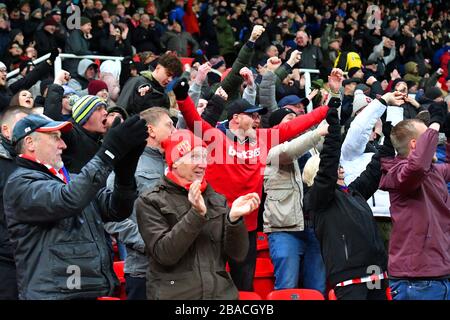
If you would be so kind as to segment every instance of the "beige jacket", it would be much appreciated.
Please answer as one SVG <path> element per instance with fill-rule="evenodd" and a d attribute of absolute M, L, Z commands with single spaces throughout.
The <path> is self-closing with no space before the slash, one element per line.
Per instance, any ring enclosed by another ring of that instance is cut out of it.
<path fill-rule="evenodd" d="M 276 146 L 271 149 L 268 154 L 266 167 L 264 173 L 264 187 L 267 194 L 266 200 L 264 206 L 264 233 L 286 231 L 304 231 L 303 206 L 303 188 L 300 169 L 296 160 L 310 149 L 314 148 L 321 139 L 317 129 L 308 132 L 292 140 Z"/>

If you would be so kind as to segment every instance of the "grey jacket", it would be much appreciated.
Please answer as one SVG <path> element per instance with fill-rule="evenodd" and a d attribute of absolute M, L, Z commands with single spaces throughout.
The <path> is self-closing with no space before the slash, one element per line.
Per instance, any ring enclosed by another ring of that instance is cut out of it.
<path fill-rule="evenodd" d="M 317 130 L 307 132 L 292 140 L 276 146 L 272 148 L 269 152 L 264 173 L 264 188 L 267 195 L 264 207 L 264 233 L 286 231 L 304 231 L 303 204 L 303 188 L 300 169 L 296 160 L 302 155 L 317 144 L 321 138 Z"/>
<path fill-rule="evenodd" d="M 137 226 L 135 208 L 130 217 L 120 222 L 111 222 L 105 223 L 105 230 L 110 234 L 118 233 L 118 240 L 125 244 L 127 253 L 125 261 L 124 272 L 134 277 L 145 277 L 148 264 L 148 259 L 145 254 L 145 245 Z M 135 175 L 137 185 L 137 189 L 140 195 L 144 191 L 153 188 L 159 182 L 160 178 L 164 175 L 165 163 L 164 157 L 158 149 L 152 148 L 147 146 L 139 160 Z M 108 179 L 108 188 L 112 188 L 113 174 Z"/>
<path fill-rule="evenodd" d="M 269 123 L 269 119 L 272 112 L 277 111 L 278 107 L 276 100 L 276 80 L 277 78 L 275 73 L 271 71 L 268 71 L 263 74 L 261 82 L 259 88 L 259 102 L 261 107 L 267 108 L 268 112 L 261 117 L 262 128 L 268 128 L 270 127 Z"/>
<path fill-rule="evenodd" d="M 126 188 L 117 184 L 112 192 L 103 187 L 112 168 L 96 156 L 87 163 L 79 174 L 67 184 L 49 172 L 45 166 L 32 161 L 20 158 L 16 158 L 19 168 L 9 177 L 4 193 L 4 204 L 7 223 L 16 261 L 19 295 L 19 299 L 80 299 L 112 295 L 118 281 L 113 271 L 111 256 L 106 240 L 102 221 L 119 221 L 131 215 L 133 203 L 137 195 L 135 188 Z"/>

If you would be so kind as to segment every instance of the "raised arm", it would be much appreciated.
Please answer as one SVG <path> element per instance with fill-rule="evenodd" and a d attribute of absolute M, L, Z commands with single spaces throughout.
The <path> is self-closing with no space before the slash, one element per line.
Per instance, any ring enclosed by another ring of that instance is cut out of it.
<path fill-rule="evenodd" d="M 57 221 L 61 219 L 77 215 L 96 197 L 98 191 L 105 185 L 107 177 L 112 170 L 112 166 L 109 165 L 96 156 L 84 166 L 80 173 L 76 176 L 67 184 L 63 184 L 55 180 L 44 179 L 37 179 L 32 176 L 14 176 L 8 183 L 5 190 L 24 190 L 15 197 L 8 196 L 8 191 L 5 192 L 5 207 L 17 208 L 20 204 L 27 203 L 29 206 L 21 206 L 21 209 L 16 211 L 15 219 L 20 222 L 29 223 L 45 223 Z M 9 198 L 16 199 L 17 203 L 8 201 Z"/>
<path fill-rule="evenodd" d="M 337 110 L 333 108 L 328 111 L 327 122 L 329 123 L 328 134 L 325 138 L 322 151 L 320 154 L 320 160 L 319 169 L 309 193 L 311 204 L 311 208 L 316 214 L 321 210 L 327 208 L 334 199 L 335 195 L 335 190 L 338 177 L 339 160 L 341 151 L 341 138 L 338 114 Z"/>
<path fill-rule="evenodd" d="M 187 80 L 181 77 L 176 83 L 173 88 L 173 91 L 176 97 L 179 108 L 185 120 L 186 124 L 189 129 L 195 133 L 198 129 L 194 131 L 195 125 L 201 126 L 201 133 L 213 128 L 208 122 L 204 121 L 198 113 L 196 109 L 195 105 L 192 99 L 188 95 L 189 86 Z"/>
<path fill-rule="evenodd" d="M 438 137 L 440 127 L 444 121 L 444 111 L 441 106 L 432 104 L 429 109 L 431 119 L 430 127 L 417 139 L 415 149 L 411 150 L 406 163 L 395 170 L 391 170 L 388 175 L 383 176 L 381 186 L 385 189 L 396 189 L 404 194 L 408 194 L 418 189 L 422 183 L 424 178 L 431 167 L 433 158 L 438 144 Z"/>
<path fill-rule="evenodd" d="M 297 159 L 309 150 L 315 147 L 323 136 L 327 134 L 327 124 L 314 130 L 303 134 L 296 138 L 290 141 L 288 141 L 274 147 L 269 151 L 266 162 L 269 165 L 274 165 L 278 164 L 283 165 L 291 163 Z"/>
<path fill-rule="evenodd" d="M 280 69 L 281 61 L 277 58 L 273 57 L 267 60 L 267 70 L 262 76 L 262 80 L 260 84 L 259 91 L 259 102 L 261 107 L 267 108 L 268 112 L 261 117 L 262 128 L 266 128 L 270 127 L 269 123 L 269 119 L 272 112 L 277 111 L 278 107 L 276 99 L 276 71 Z"/>
<path fill-rule="evenodd" d="M 380 118 L 387 108 L 388 107 L 378 100 L 374 100 L 358 114 L 352 122 L 342 146 L 342 159 L 348 161 L 355 159 L 363 154 L 367 143 L 368 143 L 373 128 L 378 118 Z"/>
<path fill-rule="evenodd" d="M 305 115 L 301 115 L 290 121 L 279 125 L 270 129 L 266 129 L 271 131 L 274 130 L 278 130 L 279 138 L 279 142 L 272 140 L 271 143 L 271 147 L 279 143 L 282 143 L 295 137 L 305 131 L 311 127 L 320 123 L 325 117 L 329 109 L 329 106 L 323 106 L 315 109 L 311 112 Z"/>
<path fill-rule="evenodd" d="M 253 29 L 249 40 L 241 49 L 237 57 L 232 66 L 232 69 L 222 82 L 221 84 L 222 88 L 226 91 L 229 96 L 233 96 L 232 93 L 237 91 L 235 90 L 239 88 L 243 81 L 243 79 L 239 73 L 242 68 L 250 66 L 254 51 L 254 46 L 256 41 L 261 35 L 265 29 L 259 25 L 255 25 Z"/>
<path fill-rule="evenodd" d="M 53 50 L 50 58 L 44 62 L 43 62 L 38 65 L 30 72 L 23 78 L 15 82 L 9 87 L 12 93 L 16 93 L 23 89 L 29 89 L 38 81 L 46 78 L 47 74 L 51 72 L 53 68 L 52 67 L 54 60 L 57 55 Z"/>

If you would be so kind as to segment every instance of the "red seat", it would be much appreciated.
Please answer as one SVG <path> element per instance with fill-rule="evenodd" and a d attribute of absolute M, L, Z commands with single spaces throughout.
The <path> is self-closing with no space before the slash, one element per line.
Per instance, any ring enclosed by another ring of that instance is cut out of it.
<path fill-rule="evenodd" d="M 254 279 L 253 284 L 254 292 L 258 293 L 263 299 L 267 296 L 267 294 L 273 290 L 274 286 L 274 268 L 272 263 L 270 259 L 266 258 L 257 258 Z"/>
<path fill-rule="evenodd" d="M 334 289 L 331 289 L 328 293 L 328 300 L 337 300 L 337 298 L 335 294 Z"/>
<path fill-rule="evenodd" d="M 120 298 L 107 296 L 102 296 L 104 297 L 97 297 L 97 300 L 103 300 L 101 301 L 110 300 L 120 300 Z"/>
<path fill-rule="evenodd" d="M 115 261 L 113 264 L 113 268 L 115 273 L 117 277 L 121 283 L 125 282 L 124 273 L 124 261 Z"/>
<path fill-rule="evenodd" d="M 309 289 L 284 289 L 282 290 L 278 290 L 270 292 L 267 296 L 266 300 L 326 300 L 323 296 L 320 291 Z"/>
<path fill-rule="evenodd" d="M 113 268 L 116 275 L 120 283 L 120 290 L 119 294 L 120 300 L 126 300 L 125 278 L 124 275 L 124 261 L 117 261 L 113 263 Z"/>
<path fill-rule="evenodd" d="M 257 235 L 257 257 L 260 258 L 270 258 L 269 250 L 269 246 L 267 234 L 266 234 L 262 232 L 258 232 Z"/>
<path fill-rule="evenodd" d="M 388 286 L 386 289 L 386 296 L 387 300 L 393 300 L 390 287 Z"/>
<path fill-rule="evenodd" d="M 239 300 L 262 300 L 261 296 L 257 293 L 255 292 L 243 291 L 239 291 Z"/>

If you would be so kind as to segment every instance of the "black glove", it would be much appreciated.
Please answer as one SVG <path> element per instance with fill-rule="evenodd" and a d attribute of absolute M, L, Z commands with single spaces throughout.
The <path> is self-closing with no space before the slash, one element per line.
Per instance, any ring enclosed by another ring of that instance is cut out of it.
<path fill-rule="evenodd" d="M 114 165 L 123 158 L 126 154 L 144 143 L 148 136 L 146 121 L 140 118 L 136 114 L 120 124 L 120 118 L 116 117 L 111 127 L 108 131 L 103 140 L 102 145 L 97 153 L 103 160 L 113 165 Z"/>
<path fill-rule="evenodd" d="M 450 139 L 450 112 L 447 112 L 445 119 L 444 125 L 444 129 L 443 130 L 447 139 Z"/>
<path fill-rule="evenodd" d="M 428 110 L 430 114 L 430 125 L 433 123 L 437 123 L 442 127 L 443 124 L 445 120 L 445 112 L 446 110 L 444 109 L 445 105 L 440 103 L 432 103 L 428 109 Z"/>
<path fill-rule="evenodd" d="M 122 159 L 118 160 L 114 167 L 114 171 L 116 175 L 116 180 L 118 185 L 125 186 L 133 186 L 135 183 L 135 177 L 134 179 L 136 169 L 139 159 L 143 152 L 146 146 L 146 141 L 141 145 L 136 147 L 128 152 Z"/>
<path fill-rule="evenodd" d="M 333 97 L 329 100 L 328 105 L 328 107 L 331 108 L 339 108 L 341 106 L 341 102 L 340 98 L 334 97 Z"/>
<path fill-rule="evenodd" d="M 173 87 L 173 91 L 176 97 L 176 99 L 182 101 L 186 99 L 188 95 L 189 87 L 188 80 L 185 78 L 179 78 L 175 83 Z"/>
<path fill-rule="evenodd" d="M 58 49 L 59 48 L 53 48 L 50 55 L 49 60 L 53 63 L 60 53 Z"/>
<path fill-rule="evenodd" d="M 395 155 L 395 150 L 392 144 L 390 137 L 391 132 L 393 127 L 392 126 L 392 122 L 390 121 L 383 121 L 382 130 L 384 136 L 384 140 L 383 145 L 379 146 L 378 150 L 379 148 L 380 157 L 394 157 Z"/>
<path fill-rule="evenodd" d="M 331 126 L 340 126 L 338 114 L 338 112 L 336 108 L 330 108 L 327 113 L 326 118 L 327 123 Z"/>
<path fill-rule="evenodd" d="M 392 122 L 390 121 L 383 121 L 382 126 L 382 132 L 384 136 L 389 138 L 392 130 Z"/>

